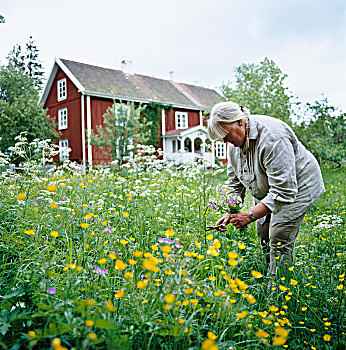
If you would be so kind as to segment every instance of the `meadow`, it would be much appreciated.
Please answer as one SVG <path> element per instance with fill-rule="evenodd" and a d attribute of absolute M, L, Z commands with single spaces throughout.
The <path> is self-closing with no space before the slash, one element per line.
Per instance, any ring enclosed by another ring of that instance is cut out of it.
<path fill-rule="evenodd" d="M 304 220 L 296 245 L 296 256 L 287 276 L 279 277 L 268 291 L 264 257 L 260 249 L 254 224 L 241 232 L 229 226 L 227 232 L 206 231 L 206 226 L 214 224 L 223 212 L 209 205 L 212 198 L 217 200 L 220 183 L 225 179 L 225 169 L 207 169 L 202 163 L 183 166 L 165 166 L 155 157 L 151 147 L 137 149 L 137 156 L 122 167 L 98 169 L 84 175 L 68 162 L 44 174 L 38 170 L 41 164 L 28 156 L 26 170 L 21 174 L 2 171 L 0 187 L 0 344 L 3 349 L 173 349 L 344 349 L 346 345 L 345 264 L 345 169 L 322 168 L 327 193 L 312 205 Z M 28 149 L 24 142 L 16 148 L 23 155 Z M 251 207 L 251 199 L 247 197 L 243 207 Z"/>

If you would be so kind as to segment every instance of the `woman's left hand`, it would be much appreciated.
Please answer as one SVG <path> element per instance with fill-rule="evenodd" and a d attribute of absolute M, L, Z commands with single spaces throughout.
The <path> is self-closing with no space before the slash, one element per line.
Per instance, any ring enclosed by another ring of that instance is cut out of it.
<path fill-rule="evenodd" d="M 232 219 L 230 221 L 231 224 L 237 229 L 245 227 L 253 221 L 250 216 L 249 212 L 240 212 L 237 214 L 231 214 Z"/>

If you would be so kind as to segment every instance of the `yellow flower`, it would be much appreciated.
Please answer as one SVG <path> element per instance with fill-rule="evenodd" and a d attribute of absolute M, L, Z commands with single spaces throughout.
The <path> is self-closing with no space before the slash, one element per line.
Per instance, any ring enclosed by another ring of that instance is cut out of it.
<path fill-rule="evenodd" d="M 214 242 L 214 246 L 217 250 L 218 249 L 221 247 L 221 244 L 219 240 L 217 239 L 215 239 Z"/>
<path fill-rule="evenodd" d="M 291 285 L 297 285 L 298 283 L 299 282 L 293 279 L 291 279 L 290 282 Z"/>
<path fill-rule="evenodd" d="M 135 251 L 134 253 L 134 257 L 138 258 L 142 256 L 144 254 L 140 251 Z"/>
<path fill-rule="evenodd" d="M 236 313 L 236 316 L 241 319 L 245 318 L 247 314 L 247 311 L 244 311 L 240 313 Z"/>
<path fill-rule="evenodd" d="M 166 230 L 165 233 L 166 236 L 171 237 L 173 236 L 175 232 L 173 231 L 175 230 Z"/>
<path fill-rule="evenodd" d="M 137 287 L 140 289 L 144 289 L 148 284 L 148 280 L 146 279 L 142 281 L 138 281 L 137 283 Z"/>
<path fill-rule="evenodd" d="M 287 337 L 289 333 L 289 331 L 282 327 L 276 327 L 275 329 L 275 333 L 279 336 L 286 338 L 287 338 Z"/>
<path fill-rule="evenodd" d="M 127 212 L 123 212 L 122 214 L 125 218 L 129 217 L 129 214 Z"/>
<path fill-rule="evenodd" d="M 60 184 L 61 189 L 62 188 L 65 188 L 66 186 L 66 184 Z"/>
<path fill-rule="evenodd" d="M 228 252 L 228 257 L 231 259 L 236 259 L 238 256 L 239 255 L 235 252 Z"/>
<path fill-rule="evenodd" d="M 76 265 L 71 263 L 69 263 L 65 265 L 70 269 L 75 269 L 76 267 Z"/>
<path fill-rule="evenodd" d="M 199 304 L 198 303 L 198 300 L 196 299 L 192 299 L 188 300 L 191 301 L 189 302 L 195 305 Z"/>
<path fill-rule="evenodd" d="M 211 281 L 215 281 L 216 279 L 216 277 L 212 276 L 210 276 L 209 279 Z"/>
<path fill-rule="evenodd" d="M 183 319 L 179 318 L 178 319 L 178 323 L 181 324 L 185 323 L 185 321 Z"/>
<path fill-rule="evenodd" d="M 29 331 L 27 334 L 27 335 L 29 338 L 33 338 L 37 337 L 37 335 L 35 331 Z"/>
<path fill-rule="evenodd" d="M 88 339 L 93 341 L 97 339 L 97 335 L 94 333 L 92 332 L 87 335 Z"/>
<path fill-rule="evenodd" d="M 25 230 L 24 233 L 28 235 L 35 236 L 34 230 Z"/>
<path fill-rule="evenodd" d="M 54 184 L 50 184 L 52 185 L 49 185 L 45 188 L 50 192 L 56 192 L 57 188 L 58 187 Z"/>
<path fill-rule="evenodd" d="M 156 245 L 155 245 L 151 246 L 151 247 L 153 251 L 157 251 L 158 250 L 158 246 Z"/>
<path fill-rule="evenodd" d="M 213 239 L 213 235 L 211 234 L 210 234 L 206 236 L 207 241 L 208 240 L 212 240 Z"/>
<path fill-rule="evenodd" d="M 338 285 L 337 288 L 338 290 L 342 290 L 343 289 L 343 285 L 341 284 L 342 285 Z"/>
<path fill-rule="evenodd" d="M 279 289 L 282 291 L 286 291 L 290 289 L 282 285 L 279 285 Z"/>
<path fill-rule="evenodd" d="M 202 344 L 202 350 L 218 350 L 219 348 L 217 344 L 215 344 L 214 340 L 209 338 L 207 338 Z"/>
<path fill-rule="evenodd" d="M 88 215 L 84 216 L 84 219 L 88 220 L 92 218 L 93 214 L 94 213 L 89 213 Z"/>
<path fill-rule="evenodd" d="M 58 204 L 56 203 L 51 203 L 49 204 L 52 209 L 54 209 L 58 207 Z"/>
<path fill-rule="evenodd" d="M 330 341 L 331 338 L 330 335 L 326 334 L 325 336 L 324 334 L 324 340 L 326 341 Z"/>
<path fill-rule="evenodd" d="M 277 312 L 278 311 L 278 307 L 272 305 L 272 306 L 269 307 L 269 310 L 273 312 Z"/>
<path fill-rule="evenodd" d="M 128 261 L 130 265 L 134 265 L 138 262 L 136 260 L 130 259 Z"/>
<path fill-rule="evenodd" d="M 131 272 L 126 272 L 124 275 L 125 278 L 127 279 L 131 279 L 133 277 L 133 273 Z"/>
<path fill-rule="evenodd" d="M 108 257 L 113 260 L 117 259 L 116 258 L 115 252 L 114 254 L 113 252 L 109 254 Z"/>
<path fill-rule="evenodd" d="M 257 337 L 266 338 L 270 337 L 269 336 L 269 334 L 263 330 L 261 329 L 260 329 L 255 333 Z"/>
<path fill-rule="evenodd" d="M 301 307 L 302 311 L 306 311 L 307 309 L 307 307 L 302 307 L 302 309 Z"/>
<path fill-rule="evenodd" d="M 249 303 L 253 304 L 254 303 L 256 302 L 256 299 L 250 294 L 247 299 Z"/>
<path fill-rule="evenodd" d="M 164 253 L 168 253 L 167 254 L 171 252 L 171 250 L 172 250 L 170 246 L 162 246 L 161 248 Z"/>
<path fill-rule="evenodd" d="M 80 224 L 81 228 L 85 229 L 90 225 L 87 223 L 82 223 Z"/>
<path fill-rule="evenodd" d="M 252 269 L 251 273 L 254 278 L 259 278 L 263 277 L 263 274 L 257 271 L 253 270 Z"/>
<path fill-rule="evenodd" d="M 163 271 L 169 276 L 175 273 L 170 269 L 166 269 L 168 270 Z"/>
<path fill-rule="evenodd" d="M 86 326 L 91 327 L 94 325 L 94 321 L 92 320 L 86 320 L 85 323 Z"/>
<path fill-rule="evenodd" d="M 181 303 L 185 306 L 189 305 L 190 302 L 187 300 L 185 300 Z"/>
<path fill-rule="evenodd" d="M 208 338 L 213 340 L 217 339 L 217 336 L 213 333 L 209 331 L 208 334 Z"/>
<path fill-rule="evenodd" d="M 109 311 L 114 312 L 116 309 L 112 302 L 109 300 L 107 300 L 106 303 L 106 307 Z"/>
<path fill-rule="evenodd" d="M 121 244 L 126 245 L 130 242 L 124 239 L 121 239 L 120 242 Z"/>
<path fill-rule="evenodd" d="M 122 260 L 118 259 L 116 259 L 115 264 L 115 269 L 121 271 L 125 270 L 127 266 L 127 264 L 125 264 Z"/>
<path fill-rule="evenodd" d="M 50 234 L 51 237 L 58 237 L 59 233 L 56 231 L 51 231 Z"/>
<path fill-rule="evenodd" d="M 95 300 L 90 298 L 91 299 L 87 299 L 86 302 L 86 303 L 88 306 L 92 306 L 96 304 L 96 301 Z"/>
<path fill-rule="evenodd" d="M 246 247 L 244 244 L 240 243 L 238 243 L 238 245 L 239 249 L 244 250 Z"/>
<path fill-rule="evenodd" d="M 158 272 L 159 270 L 156 265 L 158 264 L 154 261 L 156 260 L 148 259 L 146 259 L 142 261 L 143 267 L 147 270 L 149 271 Z"/>
<path fill-rule="evenodd" d="M 231 258 L 228 262 L 230 266 L 234 266 L 239 262 L 236 260 L 232 259 Z"/>
<path fill-rule="evenodd" d="M 108 222 L 109 221 L 103 221 L 102 224 L 103 226 L 107 226 Z"/>
<path fill-rule="evenodd" d="M 282 345 L 286 343 L 286 338 L 284 337 L 278 336 L 280 337 L 273 337 L 273 345 L 277 346 Z"/>
<path fill-rule="evenodd" d="M 164 297 L 164 301 L 168 304 L 170 304 L 174 303 L 176 296 L 173 294 L 169 293 L 168 295 L 167 293 Z"/>
<path fill-rule="evenodd" d="M 107 261 L 107 259 L 105 258 L 101 258 L 103 259 L 99 259 L 98 263 L 101 264 L 101 265 L 106 263 Z"/>
<path fill-rule="evenodd" d="M 16 198 L 19 200 L 24 200 L 26 196 L 26 194 L 24 193 L 19 193 Z"/>
<path fill-rule="evenodd" d="M 123 297 L 123 296 L 125 292 L 123 289 L 121 289 L 117 291 L 114 295 L 115 298 L 119 298 Z"/>
<path fill-rule="evenodd" d="M 201 244 L 196 240 L 194 242 L 197 248 L 201 248 Z"/>

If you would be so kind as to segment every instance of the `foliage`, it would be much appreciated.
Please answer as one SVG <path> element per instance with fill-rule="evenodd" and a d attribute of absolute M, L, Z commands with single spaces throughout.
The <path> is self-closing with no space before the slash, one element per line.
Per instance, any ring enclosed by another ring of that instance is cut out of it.
<path fill-rule="evenodd" d="M 168 108 L 162 104 L 155 102 L 151 102 L 146 105 L 145 110 L 145 117 L 148 122 L 151 122 L 151 127 L 150 125 L 151 132 L 147 142 L 148 145 L 152 145 L 155 147 L 157 147 L 160 141 L 160 135 L 159 122 L 161 118 L 161 115 L 162 109 Z"/>
<path fill-rule="evenodd" d="M 0 15 L 0 24 L 3 23 L 5 23 L 5 19 L 4 16 Z"/>
<path fill-rule="evenodd" d="M 321 100 L 306 104 L 302 112 L 304 117 L 300 116 L 297 123 L 294 128 L 299 139 L 314 155 L 318 159 L 325 161 L 331 161 L 340 166 L 346 157 L 346 127 L 345 125 L 346 113 L 342 112 L 335 107 L 330 105 L 327 98 Z"/>
<path fill-rule="evenodd" d="M 39 104 L 39 96 L 37 91 L 34 87 L 33 80 L 21 71 L 17 69 L 11 64 L 0 67 L 0 137 L 2 137 L 0 144 L 0 150 L 4 152 L 10 147 L 15 144 L 14 137 L 25 130 L 30 141 L 37 138 L 42 139 L 58 137 L 58 135 L 50 118 Z"/>
<path fill-rule="evenodd" d="M 152 122 L 147 121 L 145 117 L 141 115 L 144 107 L 140 106 L 136 107 L 134 103 L 123 104 L 119 104 L 114 101 L 113 105 L 109 107 L 103 116 L 103 125 L 96 125 L 96 133 L 92 132 L 92 144 L 95 144 L 102 149 L 104 153 L 109 155 L 120 163 L 123 163 L 123 157 L 129 155 L 128 146 L 138 143 L 147 143 L 151 133 L 150 127 Z"/>
<path fill-rule="evenodd" d="M 287 77 L 275 63 L 273 60 L 266 58 L 258 64 L 250 63 L 241 65 L 235 69 L 236 79 L 234 83 L 229 82 L 221 84 L 221 91 L 224 97 L 241 105 L 250 109 L 252 114 L 259 114 L 271 116 L 281 119 L 287 123 L 291 123 L 290 116 L 292 104 L 292 96 L 285 84 L 285 80 Z"/>
<path fill-rule="evenodd" d="M 37 46 L 31 35 L 26 44 L 26 48 L 25 52 L 22 52 L 22 48 L 20 44 L 15 45 L 8 55 L 7 58 L 9 64 L 14 68 L 20 72 L 25 74 L 29 77 L 33 79 L 34 85 L 37 89 L 41 89 L 43 84 L 43 74 L 44 74 L 42 65 L 39 59 L 39 50 Z"/>
<path fill-rule="evenodd" d="M 2 172 L 0 179 L 0 343 L 4 348 L 75 349 L 201 349 L 277 349 L 280 343 L 295 349 L 342 349 L 345 345 L 345 211 L 344 169 L 322 169 L 328 192 L 311 207 L 301 227 L 294 264 L 285 278 L 278 278 L 268 291 L 265 265 L 253 223 L 244 234 L 229 226 L 228 232 L 206 232 L 206 225 L 217 221 L 219 215 L 209 205 L 209 200 L 215 193 L 218 171 L 206 172 L 203 164 L 192 164 L 188 166 L 153 166 L 152 147 L 138 146 L 138 151 L 142 153 L 133 164 L 125 163 L 118 173 L 103 169 L 84 175 L 70 169 L 66 173 L 61 166 L 41 176 L 31 176 Z"/>

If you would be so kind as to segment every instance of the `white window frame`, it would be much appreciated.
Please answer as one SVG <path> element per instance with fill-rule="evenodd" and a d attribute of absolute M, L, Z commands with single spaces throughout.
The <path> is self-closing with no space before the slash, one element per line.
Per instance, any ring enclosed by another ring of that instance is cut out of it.
<path fill-rule="evenodd" d="M 63 108 L 58 110 L 58 130 L 63 130 L 68 128 L 68 117 L 67 108 Z"/>
<path fill-rule="evenodd" d="M 67 97 L 67 87 L 66 78 L 64 78 L 57 81 L 57 100 L 58 102 L 66 99 Z"/>
<path fill-rule="evenodd" d="M 60 161 L 68 160 L 69 158 L 69 152 L 68 139 L 61 139 L 63 140 L 59 140 L 59 147 L 60 157 Z"/>
<path fill-rule="evenodd" d="M 175 112 L 175 123 L 176 129 L 187 129 L 188 127 L 188 113 L 186 112 Z"/>
<path fill-rule="evenodd" d="M 226 143 L 225 143 L 221 141 L 216 141 L 215 147 L 216 153 L 216 157 L 220 159 L 226 159 Z"/>

